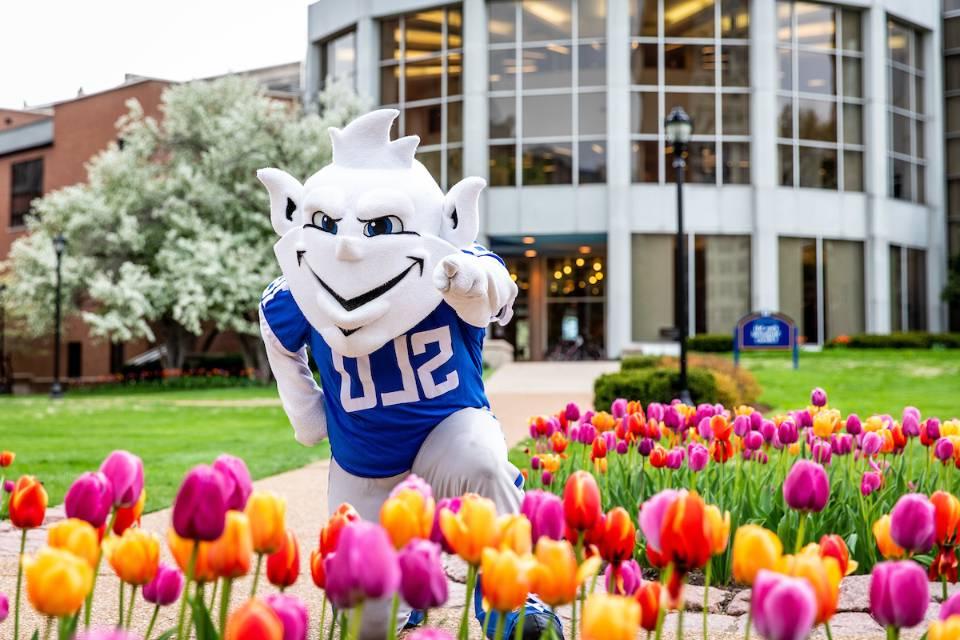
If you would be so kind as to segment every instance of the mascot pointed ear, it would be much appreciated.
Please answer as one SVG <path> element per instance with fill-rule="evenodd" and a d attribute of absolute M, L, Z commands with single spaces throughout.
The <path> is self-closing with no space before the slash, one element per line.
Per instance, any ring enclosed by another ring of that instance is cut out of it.
<path fill-rule="evenodd" d="M 482 178 L 476 177 L 467 177 L 451 187 L 444 199 L 442 227 L 441 232 L 442 238 L 459 248 L 466 248 L 470 246 L 476 241 L 479 231 L 479 194 L 486 185 L 486 181 Z"/>
<path fill-rule="evenodd" d="M 269 193 L 271 220 L 273 227 L 278 235 L 283 235 L 292 228 L 302 225 L 302 215 L 300 207 L 303 189 L 299 181 L 284 171 L 274 168 L 265 168 L 257 171 L 257 177 L 266 187 Z"/>

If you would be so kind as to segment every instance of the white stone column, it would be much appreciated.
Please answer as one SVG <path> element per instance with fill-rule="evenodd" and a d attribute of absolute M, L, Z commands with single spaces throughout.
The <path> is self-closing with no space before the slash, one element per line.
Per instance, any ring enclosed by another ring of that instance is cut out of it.
<path fill-rule="evenodd" d="M 631 208 L 631 156 L 629 136 L 630 126 L 630 48 L 628 44 L 630 32 L 629 3 L 633 0 L 607 0 L 607 182 L 608 204 L 607 261 L 608 276 L 606 294 L 606 348 L 608 357 L 616 358 L 631 341 L 631 311 L 632 281 L 630 212 Z"/>
<path fill-rule="evenodd" d="M 929 210 L 927 236 L 927 279 L 928 329 L 936 332 L 944 330 L 947 324 L 947 306 L 942 301 L 940 296 L 946 281 L 947 271 L 946 219 L 944 155 L 944 119 L 942 34 L 940 28 L 942 21 L 938 21 L 938 28 L 926 34 L 923 43 L 924 68 L 926 72 L 923 98 L 927 118 L 924 129 L 924 147 L 927 161 L 926 170 L 925 199 Z"/>
<path fill-rule="evenodd" d="M 379 26 L 369 14 L 365 14 L 357 20 L 356 29 L 356 77 L 358 95 L 368 100 L 371 107 L 379 103 L 379 73 L 378 60 L 380 47 L 378 42 Z"/>
<path fill-rule="evenodd" d="M 463 108 L 463 170 L 465 176 L 479 176 L 487 178 L 489 172 L 487 156 L 488 113 L 487 90 L 488 63 L 487 48 L 487 25 L 485 0 L 464 0 L 463 5 Z"/>

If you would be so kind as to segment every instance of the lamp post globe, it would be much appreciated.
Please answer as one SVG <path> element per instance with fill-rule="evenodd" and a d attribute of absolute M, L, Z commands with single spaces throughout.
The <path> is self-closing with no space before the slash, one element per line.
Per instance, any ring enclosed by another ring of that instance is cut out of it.
<path fill-rule="evenodd" d="M 56 256 L 56 279 L 55 302 L 55 329 L 53 363 L 53 381 L 50 394 L 53 399 L 62 398 L 63 392 L 60 377 L 61 343 L 61 320 L 62 278 L 61 274 L 62 260 L 67 244 L 66 239 L 62 233 L 58 233 L 53 239 L 53 245 Z"/>
<path fill-rule="evenodd" d="M 676 338 L 679 344 L 679 399 L 686 404 L 692 404 L 687 381 L 687 349 L 686 342 L 688 331 L 688 292 L 687 253 L 685 243 L 683 207 L 683 186 L 685 178 L 687 147 L 693 132 L 693 121 L 680 105 L 672 108 L 665 122 L 666 140 L 672 148 L 675 179 L 677 186 L 677 213 L 676 254 L 675 330 Z"/>

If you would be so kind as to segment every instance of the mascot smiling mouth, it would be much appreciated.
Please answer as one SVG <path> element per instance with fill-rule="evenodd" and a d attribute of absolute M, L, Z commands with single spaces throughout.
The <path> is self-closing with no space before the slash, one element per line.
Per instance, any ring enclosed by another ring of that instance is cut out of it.
<path fill-rule="evenodd" d="M 339 294 L 313 271 L 311 267 L 307 264 L 308 269 L 323 289 L 328 292 L 345 311 L 351 312 L 383 295 L 400 283 L 414 267 L 419 266 L 421 278 L 423 276 L 424 266 L 424 259 L 412 256 L 405 256 L 412 262 L 403 271 L 386 282 L 358 296 L 351 298 L 345 298 Z M 342 327 L 338 327 L 345 336 L 349 336 L 364 327 L 360 326 L 352 329 L 346 329 Z M 297 251 L 298 264 L 302 262 L 303 252 Z"/>

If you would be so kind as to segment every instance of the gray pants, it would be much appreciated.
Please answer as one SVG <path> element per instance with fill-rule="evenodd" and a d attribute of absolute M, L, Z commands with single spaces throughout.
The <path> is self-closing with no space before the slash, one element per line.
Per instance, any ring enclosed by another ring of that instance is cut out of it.
<path fill-rule="evenodd" d="M 522 493 L 515 483 L 520 471 L 507 461 L 507 448 L 499 423 L 488 410 L 467 408 L 448 416 L 427 437 L 414 461 L 411 472 L 421 477 L 431 485 L 436 499 L 459 496 L 471 491 L 494 500 L 499 514 L 518 512 Z M 384 478 L 365 478 L 348 474 L 332 458 L 329 475 L 329 509 L 333 510 L 343 502 L 351 503 L 365 520 L 379 522 L 380 509 L 390 492 L 407 474 Z M 368 640 L 385 638 L 391 600 L 385 599 L 366 603 L 364 608 L 361 638 Z M 403 626 L 409 615 L 409 610 L 401 601 L 401 609 L 396 625 Z"/>

